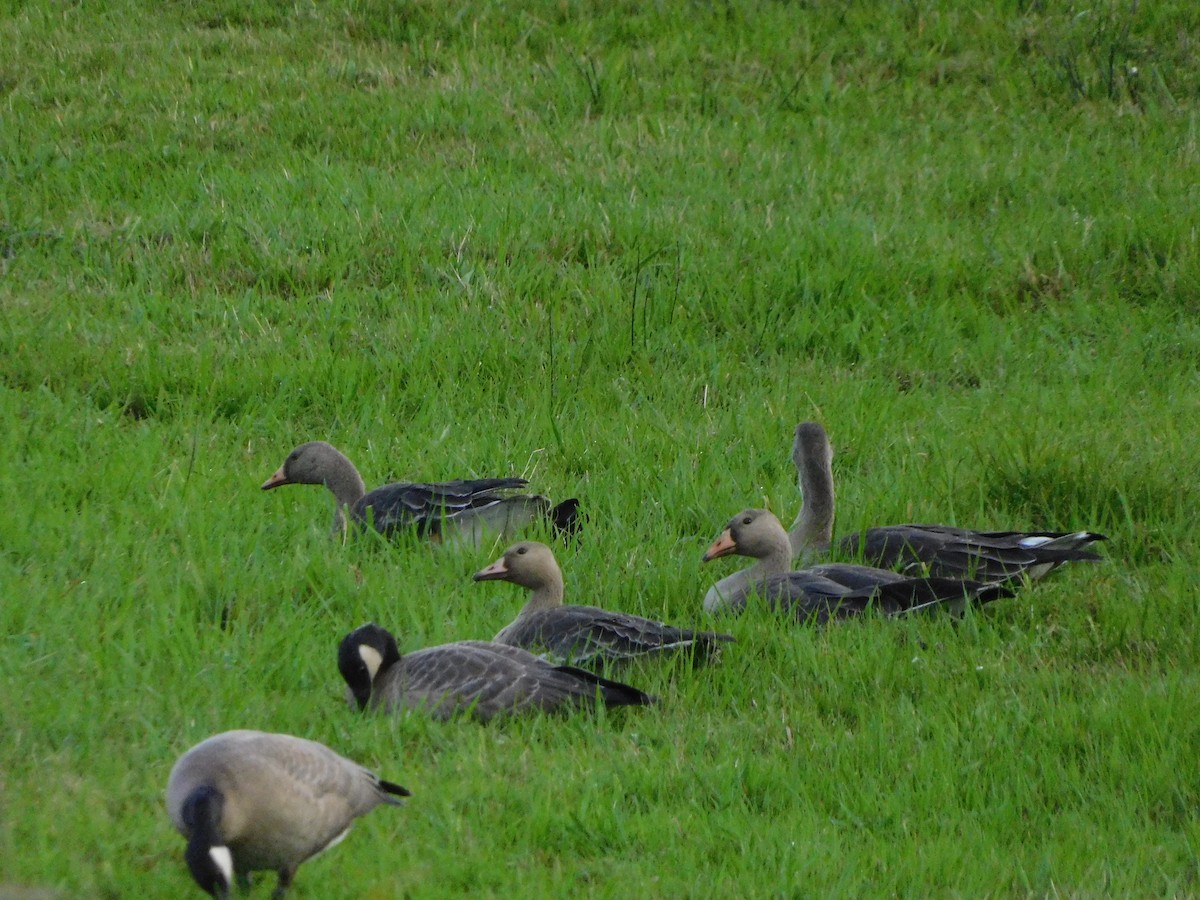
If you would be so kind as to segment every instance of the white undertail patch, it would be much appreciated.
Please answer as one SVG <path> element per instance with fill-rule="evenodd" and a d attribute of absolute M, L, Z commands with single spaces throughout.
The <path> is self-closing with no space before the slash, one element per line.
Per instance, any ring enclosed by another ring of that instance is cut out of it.
<path fill-rule="evenodd" d="M 214 863 L 223 876 L 227 886 L 232 885 L 234 878 L 234 872 L 232 854 L 228 847 L 222 845 L 209 848 L 209 854 Z"/>
<path fill-rule="evenodd" d="M 364 663 L 367 667 L 371 679 L 374 679 L 382 664 L 383 657 L 376 649 L 366 644 L 361 644 L 358 649 L 359 654 Z"/>

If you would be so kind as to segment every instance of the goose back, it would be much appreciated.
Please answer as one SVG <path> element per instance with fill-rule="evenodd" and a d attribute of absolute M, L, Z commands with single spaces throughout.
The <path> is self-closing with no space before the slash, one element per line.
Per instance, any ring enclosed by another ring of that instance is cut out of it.
<path fill-rule="evenodd" d="M 545 517 L 551 505 L 546 497 L 532 494 L 506 495 L 527 486 L 528 482 L 520 478 L 494 478 L 434 483 L 394 483 L 369 491 L 349 509 L 352 521 L 361 525 L 369 525 L 387 537 L 414 527 L 419 535 L 437 540 L 460 538 L 478 546 L 486 532 L 497 534 L 512 534 Z"/>
<path fill-rule="evenodd" d="M 758 585 L 750 585 L 745 595 L 733 599 L 742 608 L 751 596 L 759 595 L 772 610 L 789 614 L 797 620 L 825 624 L 832 620 L 852 618 L 873 610 L 884 617 L 897 617 L 919 613 L 940 612 L 955 615 L 961 614 L 969 603 L 981 604 L 1012 595 L 1015 589 L 1008 583 L 983 583 L 955 578 L 925 577 L 907 577 L 874 583 L 863 581 L 858 587 L 850 587 L 807 570 L 771 577 Z"/>
<path fill-rule="evenodd" d="M 626 661 L 637 657 L 691 648 L 698 659 L 706 658 L 718 650 L 721 644 L 735 640 L 730 635 L 680 628 L 634 615 L 612 612 L 589 606 L 567 605 L 553 608 L 523 612 L 495 636 L 494 641 L 522 648 L 548 659 L 587 667 Z"/>
<path fill-rule="evenodd" d="M 874 564 L 908 572 L 918 571 L 946 577 L 972 577 L 987 580 L 1024 576 L 1036 580 L 1069 561 L 1099 561 L 1103 556 L 1088 548 L 1090 544 L 1107 539 L 1103 535 L 1092 532 L 1000 531 L 988 532 L 938 525 L 903 524 L 874 527 L 845 537 L 838 542 L 840 553 L 849 558 L 862 558 Z"/>

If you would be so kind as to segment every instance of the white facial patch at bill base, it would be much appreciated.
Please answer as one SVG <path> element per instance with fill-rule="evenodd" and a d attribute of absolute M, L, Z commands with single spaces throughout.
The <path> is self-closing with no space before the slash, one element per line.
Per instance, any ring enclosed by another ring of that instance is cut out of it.
<path fill-rule="evenodd" d="M 358 649 L 359 654 L 364 663 L 367 667 L 369 674 L 373 681 L 382 663 L 382 655 L 374 648 L 365 644 L 361 644 Z"/>

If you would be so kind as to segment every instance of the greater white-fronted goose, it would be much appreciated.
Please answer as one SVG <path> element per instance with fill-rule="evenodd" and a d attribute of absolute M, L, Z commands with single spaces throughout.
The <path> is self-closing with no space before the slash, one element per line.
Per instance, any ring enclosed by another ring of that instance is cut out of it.
<path fill-rule="evenodd" d="M 369 708 L 393 712 L 425 707 L 435 718 L 447 719 L 464 710 L 483 722 L 497 716 L 529 711 L 565 711 L 579 707 L 591 707 L 598 702 L 610 707 L 653 704 L 654 698 L 635 688 L 575 667 L 553 665 L 518 647 L 486 641 L 462 641 L 426 648 L 401 656 L 393 634 L 371 622 L 346 635 L 339 648 L 338 667 L 347 684 L 351 702 L 361 710 Z"/>
<path fill-rule="evenodd" d="M 410 791 L 385 780 L 319 743 L 294 736 L 239 729 L 214 735 L 186 751 L 173 766 L 167 784 L 167 808 L 174 826 L 188 840 L 185 857 L 195 883 L 214 896 L 227 897 L 235 881 L 246 887 L 250 871 L 275 870 L 279 876 L 273 897 L 284 894 L 301 863 L 342 840 L 355 820 L 381 804 L 398 805 Z"/>
<path fill-rule="evenodd" d="M 512 492 L 528 486 L 524 478 L 496 478 L 430 483 L 396 482 L 367 492 L 363 479 L 351 461 L 334 446 L 319 440 L 295 447 L 275 473 L 261 485 L 263 491 L 290 484 L 324 484 L 335 497 L 334 531 L 344 530 L 347 521 L 370 526 L 387 536 L 407 528 L 435 540 L 460 539 L 479 546 L 486 536 L 510 536 L 536 521 L 547 521 L 561 534 L 574 534 L 579 528 L 578 500 L 571 498 L 553 507 L 545 496 Z"/>
<path fill-rule="evenodd" d="M 984 602 L 1014 593 L 1009 584 L 985 584 L 965 579 L 937 577 L 908 577 L 870 567 L 838 564 L 791 572 L 791 547 L 787 532 L 774 514 L 762 509 L 746 509 L 734 517 L 704 555 L 704 563 L 732 553 L 756 559 L 754 565 L 721 580 L 707 592 L 704 603 L 706 611 L 741 611 L 752 597 L 760 597 L 772 609 L 789 613 L 799 620 L 824 623 L 832 619 L 855 617 L 873 608 L 887 617 L 927 610 L 961 611 L 967 601 Z"/>
<path fill-rule="evenodd" d="M 877 566 L 948 577 L 967 576 L 986 581 L 1022 576 L 1036 580 L 1066 562 L 1080 560 L 1097 561 L 1103 558 L 1086 546 L 1107 538 L 1095 532 L 1003 531 L 987 532 L 940 525 L 903 524 L 868 528 L 862 532 L 846 536 L 837 544 L 837 554 Z M 832 448 L 825 429 L 817 422 L 804 422 L 796 426 L 793 454 L 803 504 L 789 533 L 793 556 L 805 559 L 830 551 L 835 511 Z"/>
<path fill-rule="evenodd" d="M 493 640 L 498 643 L 519 647 L 554 661 L 590 667 L 646 655 L 690 648 L 701 658 L 717 651 L 721 643 L 735 640 L 730 635 L 679 628 L 635 615 L 608 611 L 592 606 L 563 605 L 564 583 L 561 571 L 550 548 L 539 542 L 525 541 L 510 546 L 500 558 L 473 576 L 475 581 L 496 580 L 508 581 L 531 591 L 531 596 L 514 621 L 500 631 Z"/>

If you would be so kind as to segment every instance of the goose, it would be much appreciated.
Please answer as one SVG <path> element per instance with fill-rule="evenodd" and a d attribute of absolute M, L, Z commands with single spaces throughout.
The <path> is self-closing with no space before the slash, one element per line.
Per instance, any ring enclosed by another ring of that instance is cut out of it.
<path fill-rule="evenodd" d="M 1038 579 L 1068 561 L 1103 559 L 1086 545 L 1107 539 L 1104 535 L 1092 532 L 1010 531 L 987 532 L 939 525 L 906 524 L 875 527 L 843 538 L 836 547 L 840 555 L 912 574 L 927 573 L 947 577 L 971 576 L 986 581 L 1023 576 L 1031 580 Z M 831 548 L 835 506 L 831 443 L 824 428 L 817 422 L 804 422 L 796 425 L 793 455 L 803 504 L 788 534 L 793 556 L 805 559 Z"/>
<path fill-rule="evenodd" d="M 608 611 L 591 606 L 563 605 L 564 583 L 561 571 L 550 548 L 540 542 L 524 541 L 508 547 L 500 558 L 474 575 L 473 581 L 504 580 L 530 590 L 532 595 L 514 620 L 492 639 L 497 643 L 523 648 L 553 661 L 590 667 L 690 647 L 699 658 L 718 652 L 721 643 L 735 640 L 730 635 L 679 628 L 635 615 Z"/>
<path fill-rule="evenodd" d="M 394 635 L 374 623 L 365 624 L 346 636 L 339 647 L 338 667 L 348 687 L 349 703 L 360 710 L 381 708 L 390 712 L 424 707 L 436 718 L 446 720 L 465 710 L 484 723 L 497 716 L 530 711 L 561 711 L 600 704 L 606 707 L 649 705 L 656 699 L 633 687 L 572 666 L 555 666 L 520 648 L 487 641 L 467 640 L 426 648 L 401 656 Z"/>
<path fill-rule="evenodd" d="M 1005 583 L 986 584 L 965 579 L 940 577 L 907 577 L 872 567 L 836 564 L 790 572 L 792 554 L 788 533 L 775 515 L 764 509 L 747 509 L 734 516 L 703 556 L 703 562 L 734 554 L 757 559 L 751 567 L 719 580 L 707 593 L 703 605 L 710 614 L 724 610 L 741 611 L 752 596 L 762 597 L 772 609 L 789 612 L 800 621 L 812 620 L 822 624 L 832 620 L 860 615 L 873 607 L 888 617 L 941 608 L 951 612 L 961 611 L 968 599 L 984 602 L 1013 594 L 1013 588 Z"/>
<path fill-rule="evenodd" d="M 185 858 L 195 883 L 214 897 L 228 897 L 234 881 L 246 887 L 250 871 L 273 870 L 279 875 L 273 897 L 286 893 L 300 864 L 342 840 L 355 820 L 381 804 L 398 805 L 411 793 L 405 788 L 384 780 L 318 742 L 290 735 L 248 730 L 234 730 L 213 735 L 185 752 L 176 762 L 169 775 L 166 794 L 167 810 L 176 829 L 188 840 Z"/>
<path fill-rule="evenodd" d="M 296 446 L 276 472 L 260 486 L 265 491 L 289 484 L 324 484 L 335 497 L 334 532 L 344 531 L 348 521 L 357 525 L 369 525 L 387 537 L 410 527 L 433 540 L 464 539 L 478 547 L 486 534 L 510 535 L 536 521 L 547 520 L 558 533 L 573 534 L 579 529 L 578 500 L 573 498 L 552 507 L 548 499 L 540 495 L 510 493 L 528 486 L 526 479 L 511 477 L 429 483 L 396 482 L 366 492 L 364 481 L 355 466 L 342 452 L 324 441 L 313 441 Z"/>

